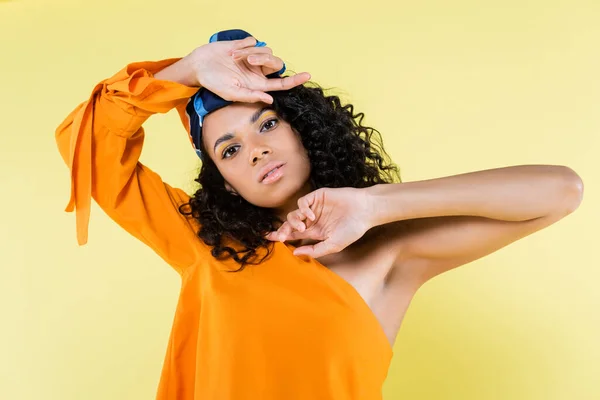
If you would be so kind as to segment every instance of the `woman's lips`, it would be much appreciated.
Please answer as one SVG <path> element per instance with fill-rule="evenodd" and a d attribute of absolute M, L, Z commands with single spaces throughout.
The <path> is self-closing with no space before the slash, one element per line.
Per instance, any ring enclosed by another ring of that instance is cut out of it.
<path fill-rule="evenodd" d="M 270 161 L 259 170 L 257 177 L 256 177 L 258 182 L 262 182 L 262 181 L 267 174 L 276 168 L 280 167 L 286 163 L 282 161 Z"/>
<path fill-rule="evenodd" d="M 275 169 L 261 181 L 261 183 L 266 184 L 270 184 L 275 182 L 279 180 L 283 175 L 283 170 L 285 166 L 286 165 L 281 165 L 283 166 L 278 167 Z"/>

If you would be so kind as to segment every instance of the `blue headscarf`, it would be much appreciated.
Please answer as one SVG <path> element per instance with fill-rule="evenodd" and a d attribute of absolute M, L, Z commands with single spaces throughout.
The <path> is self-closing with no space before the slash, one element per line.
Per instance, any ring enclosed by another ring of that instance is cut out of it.
<path fill-rule="evenodd" d="M 233 103 L 233 102 L 225 100 L 216 94 L 205 88 L 200 88 L 198 92 L 192 96 L 187 104 L 185 111 L 190 121 L 190 134 L 192 143 L 198 156 L 202 159 L 200 148 L 202 137 L 202 126 L 205 116 L 216 110 Z M 208 43 L 223 41 L 240 40 L 252 35 L 245 31 L 236 29 L 218 32 L 212 35 Z M 278 72 L 267 75 L 267 78 L 278 78 L 286 71 L 285 62 L 283 68 Z M 265 47 L 266 43 L 257 40 L 255 47 Z"/>

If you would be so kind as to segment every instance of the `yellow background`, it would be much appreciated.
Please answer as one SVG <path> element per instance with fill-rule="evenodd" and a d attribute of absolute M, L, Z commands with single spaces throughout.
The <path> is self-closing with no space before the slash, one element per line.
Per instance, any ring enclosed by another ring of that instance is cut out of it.
<path fill-rule="evenodd" d="M 207 41 L 214 31 L 241 27 L 268 43 L 293 71 L 310 71 L 315 81 L 332 88 L 366 114 L 366 123 L 379 129 L 406 182 L 513 164 L 566 164 L 578 172 L 586 183 L 585 200 L 578 211 L 555 225 L 479 261 L 435 278 L 420 290 L 411 305 L 395 346 L 395 356 L 385 387 L 385 399 L 537 400 L 572 399 L 600 399 L 600 259 L 598 252 L 600 153 L 600 4 L 597 0 L 413 1 L 373 0 L 364 2 L 311 0 L 294 2 L 157 0 L 51 1 L 17 0 L 0 2 L 0 182 L 2 206 L 0 210 L 0 399 L 149 399 L 154 397 L 178 294 L 179 277 L 152 252 L 111 222 L 97 207 L 93 207 L 89 245 L 77 247 L 74 215 L 63 212 L 69 197 L 69 175 L 54 145 L 54 129 L 79 102 L 85 100 L 96 82 L 113 74 L 129 62 L 182 56 Z M 142 161 L 159 171 L 166 181 L 189 190 L 199 165 L 175 113 L 150 118 Z"/>

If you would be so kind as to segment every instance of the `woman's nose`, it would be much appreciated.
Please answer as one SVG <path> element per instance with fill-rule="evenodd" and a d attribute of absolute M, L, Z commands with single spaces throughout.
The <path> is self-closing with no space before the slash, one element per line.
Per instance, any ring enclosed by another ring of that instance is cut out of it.
<path fill-rule="evenodd" d="M 261 146 L 254 149 L 251 155 L 251 163 L 254 164 L 267 155 L 271 153 L 271 150 L 265 147 Z"/>

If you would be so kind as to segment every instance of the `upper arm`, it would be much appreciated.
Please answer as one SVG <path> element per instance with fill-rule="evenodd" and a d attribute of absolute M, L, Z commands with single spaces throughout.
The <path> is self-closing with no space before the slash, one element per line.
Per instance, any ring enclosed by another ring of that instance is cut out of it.
<path fill-rule="evenodd" d="M 124 229 L 150 247 L 179 272 L 194 262 L 197 251 L 198 240 L 195 231 L 195 223 L 179 212 L 179 206 L 189 201 L 189 196 L 181 190 L 174 188 L 163 182 L 160 176 L 139 161 L 145 134 L 142 124 L 151 112 L 114 101 L 112 90 L 99 83 L 88 101 L 76 108 L 56 130 L 56 140 L 61 155 L 71 170 L 72 201 L 78 213 L 82 212 L 85 217 L 89 217 L 89 199 L 93 198 L 106 214 Z M 77 215 L 78 233 L 83 230 L 85 240 L 87 232 L 87 221 Z M 131 95 L 137 102 L 142 102 L 142 98 Z"/>
<path fill-rule="evenodd" d="M 421 283 L 425 282 L 433 277 L 449 270 L 481 258 L 548 226 L 567 215 L 557 213 L 524 221 L 505 221 L 473 216 L 448 216 L 400 221 L 394 224 L 393 230 L 394 244 L 397 256 L 394 268 L 402 269 L 402 275 Z"/>
<path fill-rule="evenodd" d="M 180 272 L 195 262 L 196 248 L 199 242 L 196 225 L 192 219 L 180 213 L 179 207 L 189 202 L 189 197 L 182 189 L 170 187 L 157 173 L 137 160 L 124 157 L 121 162 L 117 160 L 101 163 L 94 173 L 94 184 L 92 188 L 92 196 L 103 211 L 122 228 L 148 246 L 169 264 Z"/>

